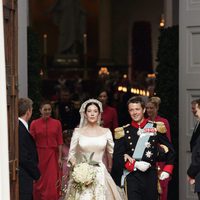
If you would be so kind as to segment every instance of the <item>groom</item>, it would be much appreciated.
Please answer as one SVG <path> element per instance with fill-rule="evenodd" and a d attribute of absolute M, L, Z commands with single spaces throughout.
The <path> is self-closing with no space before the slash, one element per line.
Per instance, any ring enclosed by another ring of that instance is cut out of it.
<path fill-rule="evenodd" d="M 161 123 L 155 123 L 151 122 L 144 118 L 145 107 L 145 103 L 142 98 L 137 96 L 129 99 L 127 104 L 128 106 L 128 111 L 132 120 L 131 124 L 115 129 L 115 143 L 113 159 L 113 168 L 111 174 L 117 185 L 121 186 L 125 185 L 125 189 L 127 193 L 129 200 L 144 200 L 142 199 L 154 200 L 158 199 L 158 192 L 157 188 L 158 174 L 156 167 L 156 163 L 161 155 L 166 161 L 166 165 L 161 173 L 160 172 L 159 178 L 163 180 L 169 177 L 172 172 L 173 168 L 173 163 L 175 158 L 174 151 L 172 145 L 169 141 L 166 136 L 166 127 Z M 158 146 L 160 150 L 158 153 Z"/>

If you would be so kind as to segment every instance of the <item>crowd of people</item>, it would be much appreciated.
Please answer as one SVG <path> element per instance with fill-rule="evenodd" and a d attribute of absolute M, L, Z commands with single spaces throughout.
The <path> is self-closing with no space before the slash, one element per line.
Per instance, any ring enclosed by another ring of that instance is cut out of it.
<path fill-rule="evenodd" d="M 85 200 L 90 200 L 95 199 L 104 200 L 142 200 L 146 199 L 151 200 L 167 200 L 168 186 L 173 171 L 173 167 L 175 160 L 175 152 L 171 141 L 170 126 L 168 120 L 159 114 L 159 106 L 161 102 L 161 98 L 154 96 L 148 98 L 146 102 L 139 96 L 130 97 L 127 102 L 126 110 L 120 110 L 116 107 L 109 104 L 109 91 L 103 89 L 99 91 L 95 98 L 82 100 L 78 98 L 72 98 L 71 91 L 63 87 L 60 91 L 59 101 L 53 102 L 44 100 L 40 105 L 40 109 L 41 117 L 31 121 L 29 130 L 28 122 L 30 121 L 32 113 L 32 100 L 28 98 L 20 98 L 18 103 L 19 117 L 19 182 L 20 200 L 68 200 L 72 199 Z M 195 191 L 200 195 L 199 162 L 199 136 L 200 126 L 197 122 L 191 141 L 192 162 L 188 170 L 188 179 L 190 184 L 195 184 Z M 91 168 L 91 177 L 95 170 L 95 176 L 89 181 L 80 184 L 75 178 L 75 168 L 82 163 L 88 163 Z M 194 116 L 200 120 L 200 100 L 196 100 L 192 103 Z M 131 122 L 121 125 L 120 118 L 126 111 Z"/>

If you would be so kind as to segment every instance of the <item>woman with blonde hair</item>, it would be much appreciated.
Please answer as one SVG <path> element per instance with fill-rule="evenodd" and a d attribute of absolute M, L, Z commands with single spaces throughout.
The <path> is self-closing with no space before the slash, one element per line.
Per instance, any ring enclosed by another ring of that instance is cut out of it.
<path fill-rule="evenodd" d="M 164 123 L 167 130 L 166 135 L 168 138 L 171 143 L 171 139 L 170 128 L 169 123 L 167 119 L 162 117 L 158 115 L 159 108 L 160 102 L 161 104 L 161 99 L 159 97 L 155 96 L 150 98 L 149 99 L 146 105 L 146 110 L 148 117 L 148 119 L 154 122 L 162 122 Z M 167 200 L 168 186 L 169 179 L 165 179 L 167 180 L 160 180 L 161 192 L 160 196 L 160 200 Z M 158 162 L 157 165 L 158 169 L 162 171 L 163 168 L 165 164 L 164 162 Z"/>

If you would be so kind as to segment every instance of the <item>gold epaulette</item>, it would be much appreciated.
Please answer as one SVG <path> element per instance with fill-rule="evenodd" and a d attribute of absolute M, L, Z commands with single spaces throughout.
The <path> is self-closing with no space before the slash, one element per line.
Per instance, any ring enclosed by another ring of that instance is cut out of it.
<path fill-rule="evenodd" d="M 125 128 L 129 126 L 131 124 L 126 124 L 128 125 L 125 125 L 121 127 L 115 128 L 114 133 L 114 137 L 115 139 L 119 139 L 123 137 L 124 137 L 125 134 L 124 129 Z"/>
<path fill-rule="evenodd" d="M 124 137 L 125 133 L 124 132 L 124 128 L 122 127 L 117 127 L 119 128 L 115 128 L 114 133 L 114 137 L 115 139 L 119 139 L 123 137 Z"/>
<path fill-rule="evenodd" d="M 166 145 L 160 144 L 160 147 L 163 148 L 164 152 L 167 153 L 169 152 L 169 149 Z"/>
<path fill-rule="evenodd" d="M 164 123 L 159 121 L 160 122 L 155 122 L 156 124 L 156 128 L 158 132 L 162 133 L 166 133 L 167 131 L 166 127 Z"/>

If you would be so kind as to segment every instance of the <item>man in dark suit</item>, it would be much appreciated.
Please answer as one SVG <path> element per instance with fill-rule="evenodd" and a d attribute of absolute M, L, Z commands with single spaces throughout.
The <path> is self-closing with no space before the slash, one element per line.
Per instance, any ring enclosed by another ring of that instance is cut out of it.
<path fill-rule="evenodd" d="M 199 138 L 200 134 L 200 99 L 195 100 L 196 103 L 195 108 L 195 112 L 193 112 L 194 116 L 197 117 L 197 122 L 194 129 L 192 137 L 190 143 L 190 147 L 192 154 L 191 163 L 187 171 L 188 179 L 189 183 L 191 184 L 195 184 L 195 193 L 196 191 L 198 195 L 198 199 L 200 200 L 200 136 Z M 193 108 L 192 111 L 194 110 Z"/>
<path fill-rule="evenodd" d="M 34 180 L 38 180 L 40 177 L 40 173 L 38 167 L 37 168 L 38 162 L 38 157 L 35 143 L 32 137 L 29 132 L 28 127 L 28 122 L 32 115 L 32 105 L 33 103 L 31 99 L 27 98 L 20 98 L 18 102 L 19 130 L 19 192 L 20 200 L 32 200 L 33 186 L 33 182 Z"/>

